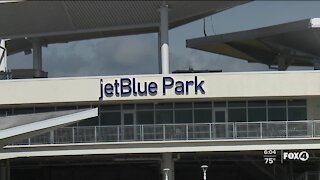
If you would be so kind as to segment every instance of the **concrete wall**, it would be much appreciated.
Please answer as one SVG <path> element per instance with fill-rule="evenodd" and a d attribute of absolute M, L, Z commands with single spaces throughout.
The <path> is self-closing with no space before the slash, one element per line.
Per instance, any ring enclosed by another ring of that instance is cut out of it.
<path fill-rule="evenodd" d="M 195 94 L 194 86 L 192 85 L 188 94 L 179 95 L 175 94 L 174 87 L 168 90 L 166 95 L 163 95 L 162 88 L 162 75 L 113 76 L 107 77 L 61 78 L 41 79 L 19 80 L 8 80 L 0 81 L 0 105 L 13 104 L 48 103 L 71 102 L 81 102 L 85 101 L 90 102 L 98 101 L 100 96 L 100 79 L 103 79 L 103 86 L 107 83 L 113 83 L 121 78 L 134 78 L 138 81 L 144 83 L 156 82 L 158 86 L 158 94 L 142 96 L 137 95 L 104 97 L 102 101 L 110 102 L 122 100 L 126 101 L 131 100 L 149 100 L 203 98 L 245 98 L 292 97 L 297 97 L 320 96 L 320 72 L 314 71 L 302 71 L 300 72 L 257 72 L 235 73 L 188 74 L 179 74 L 169 75 L 176 81 L 182 81 L 184 82 L 194 80 L 196 75 L 199 81 L 204 81 L 203 87 L 206 91 L 205 94 Z M 311 98 L 309 103 L 314 103 Z"/>

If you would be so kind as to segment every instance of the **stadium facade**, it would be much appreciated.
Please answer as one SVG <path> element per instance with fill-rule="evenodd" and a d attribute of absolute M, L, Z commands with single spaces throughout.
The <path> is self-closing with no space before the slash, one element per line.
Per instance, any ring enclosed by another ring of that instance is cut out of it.
<path fill-rule="evenodd" d="M 5 118 L 31 114 L 35 116 L 52 112 L 99 108 L 98 116 L 63 127 L 56 127 L 40 134 L 25 137 L 18 141 L 8 143 L 0 152 L 1 166 L 1 180 L 18 179 L 119 179 L 198 179 L 203 177 L 201 166 L 205 164 L 209 166 L 207 173 L 208 179 L 286 179 L 290 180 L 301 179 L 318 179 L 320 166 L 319 162 L 320 112 L 320 74 L 317 70 L 307 71 L 234 72 L 198 73 L 169 73 L 168 31 L 171 20 L 167 13 L 175 14 L 175 7 L 180 6 L 178 2 L 172 4 L 172 10 L 168 11 L 168 4 L 154 3 L 157 7 L 160 18 L 159 48 L 161 74 L 56 78 L 39 78 L 48 76 L 42 69 L 41 46 L 39 39 L 54 43 L 65 40 L 87 39 L 101 36 L 102 29 L 98 29 L 97 33 L 82 30 L 83 35 L 70 35 L 69 31 L 55 29 L 56 34 L 43 27 L 34 30 L 30 47 L 19 38 L 32 30 L 23 32 L 19 29 L 15 32 L 0 31 L 0 37 L 8 37 L 8 54 L 23 50 L 33 49 L 34 66 L 32 70 L 19 70 L 7 76 L 6 60 L 1 61 L 5 77 L 19 78 L 28 76 L 37 77 L 36 79 L 11 79 L 0 81 L 0 115 Z M 206 8 L 211 2 L 199 2 L 199 10 L 206 13 L 196 14 L 191 7 L 186 13 L 186 19 L 176 18 L 173 27 L 207 15 Z M 0 4 L 0 11 L 12 10 L 18 6 L 31 9 L 37 7 L 37 2 L 19 2 L 14 5 Z M 120 34 L 130 34 L 154 31 L 152 26 L 144 27 L 139 26 L 132 29 L 124 29 L 118 30 Z M 211 4 L 212 7 L 228 8 L 243 3 L 234 1 L 231 3 Z M 65 7 L 85 6 L 84 2 L 68 2 Z M 112 36 L 115 30 L 104 29 L 104 36 Z M 311 64 L 317 67 L 317 61 L 312 58 Z M 283 61 L 278 64 L 282 71 Z M 58 2 L 49 2 L 58 7 Z M 68 17 L 74 18 L 70 10 Z M 79 10 L 79 14 L 88 12 Z M 193 12 L 194 17 L 187 16 Z"/>

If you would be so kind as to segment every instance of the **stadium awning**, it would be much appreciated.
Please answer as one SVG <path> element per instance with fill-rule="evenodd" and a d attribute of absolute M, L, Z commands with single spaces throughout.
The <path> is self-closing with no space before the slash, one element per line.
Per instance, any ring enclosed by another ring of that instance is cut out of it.
<path fill-rule="evenodd" d="M 0 13 L 1 11 L 0 22 L 1 26 L 0 31 L 0 39 L 13 39 L 11 42 L 7 42 L 8 55 L 22 51 L 31 48 L 31 43 L 24 38 L 26 37 L 30 38 L 35 37 L 41 37 L 42 44 L 61 43 L 71 41 L 111 36 L 135 34 L 153 32 L 158 32 L 160 21 L 159 8 L 164 1 L 157 0 L 155 1 L 22 1 L 7 3 L 0 3 Z M 169 27 L 173 28 L 212 14 L 246 3 L 248 1 L 223 1 L 166 1 L 169 7 Z"/>
<path fill-rule="evenodd" d="M 61 111 L 40 113 L 20 115 L 8 116 L 0 118 L 0 147 L 1 147 L 9 143 L 12 143 L 16 141 L 25 139 L 28 137 L 34 136 L 51 130 L 62 126 L 66 126 L 70 124 L 74 123 L 78 121 L 98 116 L 98 108 L 93 109 L 71 110 L 65 111 Z"/>
<path fill-rule="evenodd" d="M 191 48 L 238 58 L 250 62 L 257 62 L 269 65 L 269 66 L 282 64 L 285 69 L 290 65 L 305 66 L 314 66 L 315 63 L 319 63 L 320 55 L 320 18 L 311 18 L 313 19 L 308 19 L 282 24 L 256 29 L 237 32 L 204 37 L 186 40 L 187 48 Z"/>

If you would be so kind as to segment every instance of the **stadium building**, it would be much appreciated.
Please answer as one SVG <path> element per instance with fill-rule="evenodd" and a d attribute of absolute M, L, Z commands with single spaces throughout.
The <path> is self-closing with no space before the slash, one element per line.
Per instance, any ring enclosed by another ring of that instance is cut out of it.
<path fill-rule="evenodd" d="M 45 2 L 29 1 L 0 2 L 0 24 L 1 54 L 0 69 L 4 80 L 0 82 L 0 142 L 3 146 L 0 150 L 0 180 L 76 180 L 94 179 L 127 180 L 141 179 L 152 180 L 167 179 L 171 180 L 218 179 L 240 180 L 245 179 L 300 180 L 319 179 L 320 163 L 319 159 L 320 115 L 320 71 L 319 35 L 320 19 L 314 18 L 252 30 L 191 39 L 186 42 L 187 47 L 238 58 L 251 62 L 260 62 L 280 71 L 245 72 L 176 71 L 170 73 L 168 33 L 169 29 L 248 2 L 244 1 L 52 1 Z M 50 44 L 97 38 L 145 33 L 159 32 L 159 74 L 141 75 L 47 78 L 49 73 L 42 70 L 42 47 Z M 33 53 L 33 69 L 7 69 L 7 57 L 18 52 Z M 284 71 L 291 65 L 315 67 L 313 71 Z"/>

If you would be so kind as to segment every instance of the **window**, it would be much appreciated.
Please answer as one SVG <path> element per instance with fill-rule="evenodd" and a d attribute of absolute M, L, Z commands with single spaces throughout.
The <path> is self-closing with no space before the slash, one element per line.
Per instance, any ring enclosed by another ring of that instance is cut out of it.
<path fill-rule="evenodd" d="M 293 121 L 302 120 L 306 120 L 307 118 L 306 100 L 288 100 L 288 120 Z"/>
<path fill-rule="evenodd" d="M 229 109 L 228 110 L 228 114 L 229 122 L 246 122 L 247 120 L 246 105 L 246 101 L 229 101 L 228 104 Z"/>
<path fill-rule="evenodd" d="M 194 123 L 212 123 L 212 110 L 210 109 L 195 109 L 194 112 Z"/>
<path fill-rule="evenodd" d="M 154 124 L 154 111 L 138 111 L 136 112 L 137 120 L 137 124 Z"/>
<path fill-rule="evenodd" d="M 175 117 L 174 122 L 177 123 L 192 123 L 193 121 L 193 113 L 192 102 L 178 102 L 174 104 L 175 106 Z"/>
<path fill-rule="evenodd" d="M 36 107 L 35 109 L 35 113 L 50 112 L 54 112 L 55 111 L 55 107 Z"/>
<path fill-rule="evenodd" d="M 100 115 L 100 121 L 102 122 L 100 122 L 102 126 L 105 125 L 120 125 L 121 123 L 121 112 L 101 112 Z"/>
<path fill-rule="evenodd" d="M 241 108 L 237 109 L 230 109 L 228 110 L 228 114 L 229 122 L 246 122 L 246 109 L 244 108 Z"/>
<path fill-rule="evenodd" d="M 192 113 L 192 109 L 188 109 L 190 110 L 175 110 L 175 123 L 192 123 L 193 120 L 191 119 L 193 119 L 192 116 L 193 118 Z"/>
<path fill-rule="evenodd" d="M 160 111 L 156 111 L 156 124 L 172 124 L 173 122 L 173 111 L 171 110 L 158 110 Z"/>
<path fill-rule="evenodd" d="M 0 109 L 0 117 L 12 115 L 12 109 Z"/>
<path fill-rule="evenodd" d="M 98 117 L 94 117 L 89 119 L 83 120 L 78 122 L 78 126 L 98 126 L 99 125 L 99 121 Z"/>
<path fill-rule="evenodd" d="M 248 101 L 248 122 L 255 122 L 266 121 L 267 119 L 266 101 L 262 100 L 263 101 Z"/>
<path fill-rule="evenodd" d="M 268 103 L 268 121 L 286 121 L 287 119 L 287 115 L 286 100 L 269 100 Z"/>
<path fill-rule="evenodd" d="M 32 108 L 14 108 L 13 111 L 15 115 L 20 114 L 29 114 L 34 113 L 34 109 Z"/>

